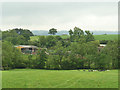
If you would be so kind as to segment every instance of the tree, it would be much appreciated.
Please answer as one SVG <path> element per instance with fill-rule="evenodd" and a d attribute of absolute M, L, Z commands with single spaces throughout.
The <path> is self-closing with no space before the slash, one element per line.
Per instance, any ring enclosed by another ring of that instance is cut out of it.
<path fill-rule="evenodd" d="M 84 34 L 83 30 L 77 27 L 76 28 L 75 26 L 73 35 L 76 37 L 76 36 L 80 38 L 80 37 L 84 36 Z"/>
<path fill-rule="evenodd" d="M 73 32 L 70 28 L 69 33 L 70 37 L 70 41 L 73 41 Z"/>
<path fill-rule="evenodd" d="M 26 29 L 18 28 L 16 28 L 9 31 L 15 31 L 17 34 L 22 35 L 26 33 L 28 36 L 34 36 L 34 35 L 30 30 Z"/>
<path fill-rule="evenodd" d="M 70 28 L 69 33 L 69 35 L 72 36 L 73 34 L 73 32 Z"/>
<path fill-rule="evenodd" d="M 4 69 L 9 69 L 13 68 L 13 62 L 12 64 L 14 55 L 13 51 L 12 44 L 6 41 L 4 42 L 2 42 L 2 65 Z"/>
<path fill-rule="evenodd" d="M 30 39 L 30 36 L 33 36 L 33 33 L 29 30 L 25 29 L 21 29 L 20 27 L 20 29 L 16 28 L 17 29 L 12 29 L 7 31 L 3 31 L 2 34 L 2 40 L 6 40 L 10 42 L 15 45 L 20 44 L 27 44 Z"/>
<path fill-rule="evenodd" d="M 57 41 L 61 41 L 62 40 L 61 36 L 55 36 L 55 37 Z"/>
<path fill-rule="evenodd" d="M 98 53 L 96 56 L 96 60 L 95 58 L 96 62 L 95 60 L 96 68 L 102 70 L 109 69 L 110 65 L 110 56 L 103 53 Z"/>
<path fill-rule="evenodd" d="M 83 30 L 77 27 L 75 27 L 73 32 L 71 29 L 69 30 L 70 40 L 73 41 L 77 42 L 81 40 L 79 39 L 83 39 L 84 38 L 84 34 Z"/>
<path fill-rule="evenodd" d="M 21 68 L 25 67 L 24 60 L 24 58 L 22 58 L 22 54 L 17 48 L 13 47 L 13 46 L 10 42 L 6 41 L 5 40 L 2 44 L 2 65 L 4 69 L 8 69 L 17 68 Z"/>
<path fill-rule="evenodd" d="M 95 40 L 93 35 L 94 34 L 90 33 L 90 31 L 85 31 L 86 35 L 85 34 L 86 38 L 86 42 L 93 41 Z"/>
<path fill-rule="evenodd" d="M 34 56 L 30 55 L 28 56 L 29 64 L 28 62 L 28 67 L 31 68 L 33 63 L 32 62 L 33 59 L 31 58 Z"/>
<path fill-rule="evenodd" d="M 115 41 L 110 41 L 108 42 L 106 47 L 104 49 L 103 48 L 101 52 L 105 54 L 109 57 L 111 56 L 112 57 L 108 60 L 110 61 L 111 60 L 113 70 L 114 69 L 118 68 L 118 64 L 119 52 L 118 54 L 119 50 L 118 45 L 118 41 L 114 40 Z"/>
<path fill-rule="evenodd" d="M 56 45 L 56 40 L 54 36 L 47 36 L 46 39 L 46 47 L 48 48 Z"/>
<path fill-rule="evenodd" d="M 98 46 L 99 42 L 97 41 L 90 41 L 92 42 L 87 42 L 85 47 L 83 48 L 86 48 L 86 54 L 84 56 L 86 60 L 85 62 L 88 64 L 88 67 L 86 67 L 90 69 L 91 68 L 91 64 L 93 64 L 96 56 L 96 54 L 98 51 Z M 92 68 L 94 68 L 93 65 Z"/>
<path fill-rule="evenodd" d="M 83 30 L 77 27 L 75 27 L 73 32 L 70 28 L 69 33 L 70 37 L 70 41 L 80 42 L 83 43 L 91 41 L 94 41 L 94 37 L 92 32 L 91 34 L 90 31 L 85 31 L 86 35 L 85 35 Z"/>
<path fill-rule="evenodd" d="M 46 46 L 46 40 L 45 36 L 40 36 L 38 41 L 39 43 L 39 47 L 43 47 L 42 48 Z"/>
<path fill-rule="evenodd" d="M 62 57 L 63 57 L 66 50 L 65 50 L 63 46 L 62 48 L 62 43 L 61 42 L 57 42 L 57 45 L 55 47 L 55 52 L 54 53 L 59 56 L 57 57 L 59 58 L 58 61 L 59 67 L 61 70 L 61 66 L 62 64 L 61 65 L 62 61 Z"/>
<path fill-rule="evenodd" d="M 48 34 L 53 34 L 54 36 L 57 32 L 57 29 L 53 28 L 51 29 L 50 29 Z"/>
<path fill-rule="evenodd" d="M 45 63 L 47 59 L 47 56 L 45 52 L 47 50 L 44 49 L 42 49 L 38 51 L 37 56 L 35 62 L 35 68 L 42 69 L 46 68 L 45 67 Z"/>

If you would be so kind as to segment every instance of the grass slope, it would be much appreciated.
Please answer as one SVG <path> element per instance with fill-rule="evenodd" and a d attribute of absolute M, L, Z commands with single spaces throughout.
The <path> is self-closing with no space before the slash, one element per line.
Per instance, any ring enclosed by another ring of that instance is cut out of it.
<path fill-rule="evenodd" d="M 31 36 L 30 39 L 30 41 L 36 41 L 34 40 L 38 41 L 39 37 L 40 36 Z"/>
<path fill-rule="evenodd" d="M 116 34 L 117 35 L 111 34 L 112 35 L 109 34 L 107 35 L 94 35 L 94 38 L 97 40 L 118 40 L 118 35 Z"/>
<path fill-rule="evenodd" d="M 14 70 L 2 71 L 2 87 L 5 88 L 118 88 L 118 72 L 117 70 L 113 70 L 102 72 L 97 72 L 99 71 L 94 72 L 90 72 L 81 70 L 48 70 L 26 69 L 16 69 Z"/>
<path fill-rule="evenodd" d="M 106 35 L 94 35 L 95 40 L 118 40 L 118 35 L 116 34 L 110 34 Z M 39 36 L 31 36 L 30 39 L 32 41 L 38 40 Z M 64 39 L 69 38 L 69 35 L 62 35 L 60 36 Z"/>

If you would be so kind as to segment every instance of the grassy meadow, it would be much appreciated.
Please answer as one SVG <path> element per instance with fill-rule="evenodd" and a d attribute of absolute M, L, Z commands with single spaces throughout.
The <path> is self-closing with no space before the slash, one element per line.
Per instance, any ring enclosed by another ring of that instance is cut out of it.
<path fill-rule="evenodd" d="M 99 72 L 100 71 L 91 72 L 80 70 L 51 70 L 33 69 L 13 69 L 15 70 L 10 70 L 2 71 L 2 87 L 5 88 L 118 88 L 118 70 L 114 70 Z"/>
<path fill-rule="evenodd" d="M 102 71 L 103 72 L 96 71 L 92 72 L 88 72 L 88 70 L 85 71 L 81 70 L 54 70 L 36 69 L 14 69 L 10 70 L 6 70 L 2 71 L 2 88 L 118 88 L 118 70 Z M 118 35 L 94 35 L 95 39 L 98 40 L 116 40 L 118 39 Z M 30 39 L 32 41 L 38 40 L 39 38 L 39 36 L 31 36 Z M 29 61 L 28 56 L 27 54 L 23 54 L 23 57 L 26 62 Z M 65 39 L 69 38 L 69 35 L 61 35 L 62 38 Z M 35 55 L 33 55 L 32 60 L 35 60 Z M 6 43 L 5 45 L 7 45 Z M 28 68 L 27 66 L 26 68 Z"/>
<path fill-rule="evenodd" d="M 94 35 L 95 40 L 118 40 L 118 35 L 116 34 L 109 34 L 105 35 Z M 32 41 L 38 40 L 39 38 L 39 36 L 31 36 L 30 39 Z M 62 38 L 65 39 L 69 38 L 69 35 L 61 35 Z"/>
<path fill-rule="evenodd" d="M 116 34 L 109 34 L 107 35 L 94 35 L 95 39 L 98 40 L 118 40 L 118 35 Z"/>
<path fill-rule="evenodd" d="M 30 39 L 32 41 L 38 40 L 39 38 L 39 36 L 31 36 Z M 69 37 L 69 35 L 59 35 L 64 39 L 70 38 Z M 56 35 L 55 35 L 53 36 L 58 36 Z"/>

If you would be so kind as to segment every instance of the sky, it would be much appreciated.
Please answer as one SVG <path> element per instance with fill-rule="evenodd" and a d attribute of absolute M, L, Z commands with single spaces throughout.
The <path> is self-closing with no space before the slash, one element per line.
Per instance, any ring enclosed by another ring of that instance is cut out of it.
<path fill-rule="evenodd" d="M 84 30 L 100 31 L 117 31 L 118 29 L 118 3 L 114 2 L 3 2 L 1 6 L 2 10 L 2 23 L 1 30 L 6 30 L 16 28 L 22 28 L 32 30 L 48 30 L 52 28 L 56 28 L 58 31 L 63 30 L 67 30 L 67 31 L 74 28 L 75 26 L 80 28 Z"/>

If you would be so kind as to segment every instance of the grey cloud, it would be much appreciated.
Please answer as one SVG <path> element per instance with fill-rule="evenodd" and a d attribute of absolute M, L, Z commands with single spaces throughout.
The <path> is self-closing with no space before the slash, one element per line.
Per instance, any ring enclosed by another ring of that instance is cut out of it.
<path fill-rule="evenodd" d="M 65 24 L 74 22 L 74 23 L 82 18 L 82 17 L 94 15 L 93 16 L 101 17 L 112 16 L 110 17 L 117 15 L 117 7 L 116 3 L 82 3 L 64 3 L 54 3 L 50 2 L 44 3 L 39 3 L 31 2 L 33 3 L 28 2 L 18 3 L 12 2 L 10 3 L 3 3 L 2 6 L 2 13 L 3 25 L 7 25 L 11 24 L 18 25 L 32 25 L 45 26 L 51 24 L 49 25 L 60 24 Z M 85 18 L 84 18 L 85 21 L 87 19 Z M 103 22 L 98 22 L 101 23 Z M 83 22 L 83 18 L 82 20 Z"/>

